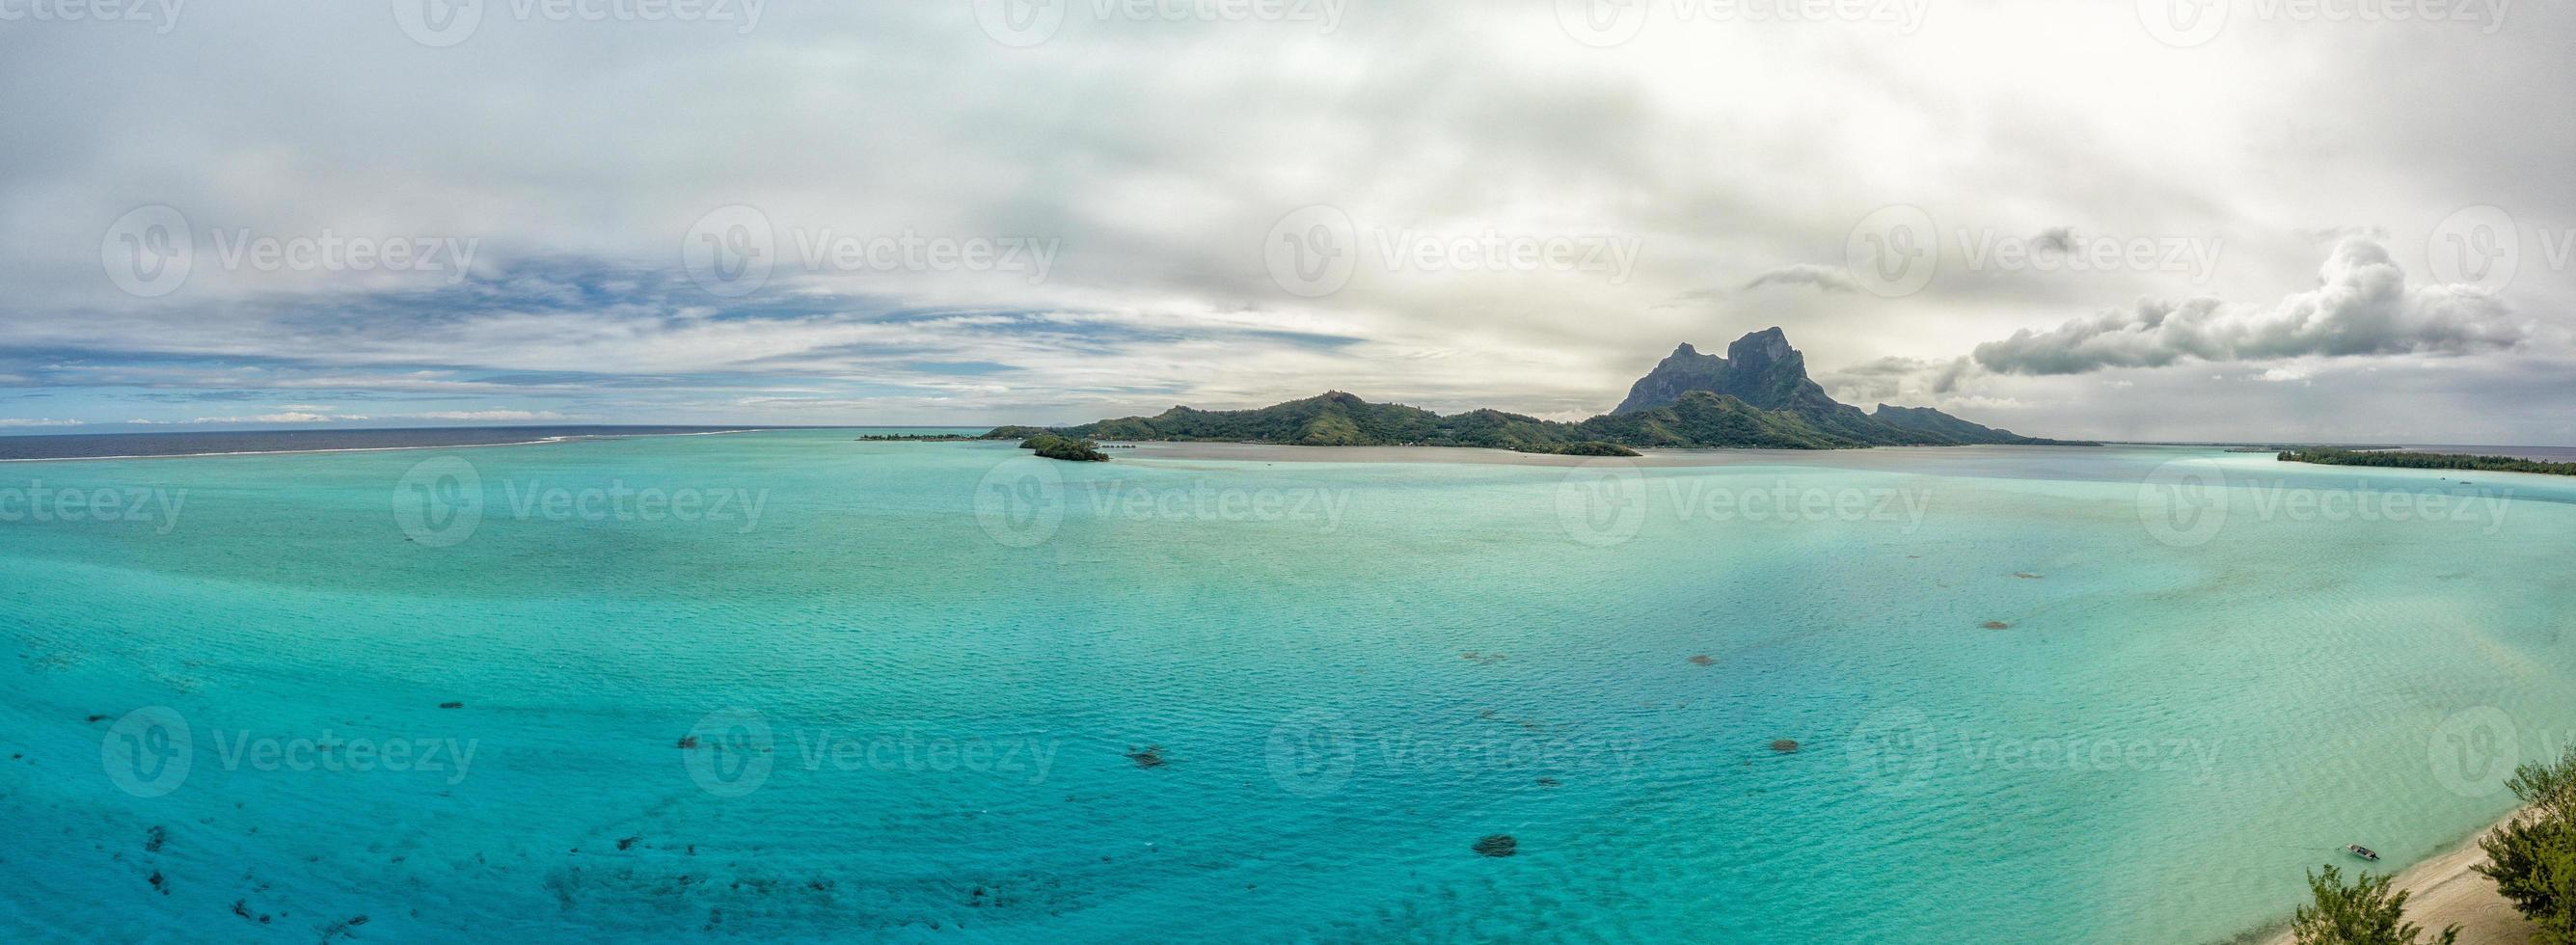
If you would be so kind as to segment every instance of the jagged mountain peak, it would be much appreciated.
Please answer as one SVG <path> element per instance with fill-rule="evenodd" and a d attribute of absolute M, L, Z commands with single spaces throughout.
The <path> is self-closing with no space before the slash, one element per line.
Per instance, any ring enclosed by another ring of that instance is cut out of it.
<path fill-rule="evenodd" d="M 1726 356 L 1703 354 L 1685 342 L 1636 384 L 1614 413 L 1628 413 L 1674 403 L 1687 391 L 1700 390 L 1731 395 L 1760 408 L 1826 411 L 1850 410 L 1835 402 L 1806 375 L 1803 357 L 1788 341 L 1784 331 L 1776 326 L 1744 335 L 1728 345 Z"/>
<path fill-rule="evenodd" d="M 1959 419 L 1933 408 L 1880 405 L 1871 413 L 1837 402 L 1807 375 L 1803 354 L 1789 342 L 1783 329 L 1775 326 L 1745 334 L 1728 345 L 1725 357 L 1702 353 L 1686 342 L 1636 382 L 1614 414 L 1630 414 L 1676 404 L 1695 391 L 1730 396 L 1758 409 L 1796 414 L 1824 432 L 1866 442 L 1931 444 L 2029 442 L 2026 438 Z"/>
<path fill-rule="evenodd" d="M 1750 360 L 1763 363 L 1775 362 L 1798 356 L 1798 352 L 1788 343 L 1783 328 L 1776 326 L 1746 334 L 1728 346 L 1728 359 L 1732 361 L 1743 361 Z"/>

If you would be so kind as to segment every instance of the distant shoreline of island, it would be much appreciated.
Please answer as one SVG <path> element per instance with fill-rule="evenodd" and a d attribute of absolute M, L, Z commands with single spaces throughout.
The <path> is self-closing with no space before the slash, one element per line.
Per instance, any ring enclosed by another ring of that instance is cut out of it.
<path fill-rule="evenodd" d="M 2293 448 L 2277 452 L 2279 461 L 2338 466 L 2518 473 L 2564 476 L 2576 476 L 2576 462 L 2550 462 L 2509 456 L 2419 452 L 2400 449 L 2370 450 L 2334 448 Z"/>
<path fill-rule="evenodd" d="M 1703 354 L 1684 342 L 1638 380 L 1616 410 L 1576 422 L 1556 421 L 1488 408 L 1446 415 L 1405 404 L 1371 402 L 1340 390 L 1255 409 L 1211 411 L 1177 405 L 1155 416 L 1130 416 L 1060 427 L 1000 427 L 971 439 L 1023 439 L 1022 446 L 1056 458 L 1094 460 L 1099 441 L 1189 441 L 1258 443 L 1303 446 L 1412 446 L 1490 448 L 1537 454 L 1603 457 L 1639 457 L 1638 449 L 1849 449 L 1888 446 L 2019 445 L 2094 446 L 2098 443 L 2029 437 L 1963 420 L 1933 408 L 1879 404 L 1874 412 L 1838 402 L 1808 376 L 1802 355 L 1775 327 L 1746 334 L 1728 346 L 1726 355 Z"/>

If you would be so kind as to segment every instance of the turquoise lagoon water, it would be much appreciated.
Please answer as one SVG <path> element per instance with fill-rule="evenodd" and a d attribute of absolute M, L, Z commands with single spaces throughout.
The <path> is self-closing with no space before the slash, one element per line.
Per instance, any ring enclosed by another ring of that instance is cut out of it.
<path fill-rule="evenodd" d="M 2196 449 L 1981 449 L 1657 456 L 1634 466 L 1436 461 L 1475 454 L 1143 446 L 1104 464 L 1044 464 L 999 443 L 853 443 L 850 431 L 801 431 L 469 449 L 25 464 L 0 467 L 0 748 L 0 938 L 12 941 L 1247 941 L 2216 942 L 2274 923 L 2302 893 L 2301 871 L 2364 841 L 2397 865 L 2437 852 L 2510 809 L 2500 771 L 2576 733 L 2568 483 L 2531 477 L 2321 469 Z M 41 488 L 117 497 L 71 521 L 12 500 Z M 2469 521 L 2421 516 L 2423 493 L 2473 502 Z M 1492 834 L 1516 839 L 1514 857 L 1474 852 Z"/>

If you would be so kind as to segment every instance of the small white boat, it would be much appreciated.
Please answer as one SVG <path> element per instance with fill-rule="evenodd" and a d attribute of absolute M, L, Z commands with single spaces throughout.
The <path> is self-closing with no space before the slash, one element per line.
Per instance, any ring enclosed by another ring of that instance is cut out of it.
<path fill-rule="evenodd" d="M 2375 851 L 2357 844 L 2348 844 L 2346 850 L 2352 854 L 2365 860 L 2376 862 L 2381 858 Z"/>

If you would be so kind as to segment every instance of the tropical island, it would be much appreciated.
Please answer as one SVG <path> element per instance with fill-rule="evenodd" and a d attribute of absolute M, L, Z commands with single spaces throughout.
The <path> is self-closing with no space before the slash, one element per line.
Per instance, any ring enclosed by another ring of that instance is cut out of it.
<path fill-rule="evenodd" d="M 1020 448 L 1033 450 L 1037 456 L 1050 459 L 1085 462 L 1105 462 L 1110 458 L 1100 451 L 1097 443 L 1087 439 L 1075 439 L 1051 433 L 1040 433 L 1029 437 L 1019 444 Z"/>
<path fill-rule="evenodd" d="M 2301 448 L 2281 451 L 2277 456 L 2280 461 L 2342 466 L 2531 473 L 2551 475 L 2576 476 L 2576 463 L 2537 461 L 2508 456 L 2359 450 L 2334 448 Z"/>
<path fill-rule="evenodd" d="M 1432 446 L 1494 448 L 1530 453 L 1590 456 L 1634 456 L 1638 448 L 1846 449 L 1885 446 L 2030 445 L 2097 445 L 2029 437 L 1973 423 L 1934 409 L 1881 405 L 1869 412 L 1835 401 L 1808 376 L 1802 356 L 1775 327 L 1744 335 L 1719 357 L 1683 344 L 1635 383 L 1616 411 L 1577 422 L 1552 421 L 1487 408 L 1448 415 L 1400 404 L 1376 403 L 1339 391 L 1262 408 L 1213 412 L 1179 405 L 1154 416 L 1131 416 L 1057 428 L 1000 427 L 977 438 L 998 439 L 1048 433 L 1073 440 L 1214 441 L 1320 446 Z"/>

